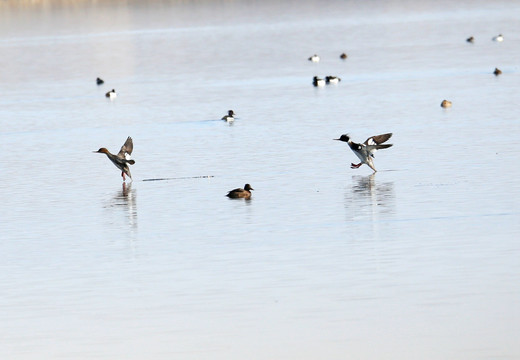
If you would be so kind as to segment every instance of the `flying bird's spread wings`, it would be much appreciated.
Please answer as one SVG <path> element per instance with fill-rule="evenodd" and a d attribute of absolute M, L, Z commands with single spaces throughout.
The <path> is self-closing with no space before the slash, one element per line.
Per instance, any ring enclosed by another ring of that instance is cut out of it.
<path fill-rule="evenodd" d="M 388 133 L 386 134 L 378 135 L 370 137 L 364 142 L 364 144 L 369 155 L 373 158 L 375 153 L 378 149 L 383 149 L 391 147 L 394 144 L 382 144 L 392 137 L 392 133 Z"/>
<path fill-rule="evenodd" d="M 121 158 L 126 158 L 126 154 L 131 155 L 131 154 L 133 150 L 133 142 L 131 137 L 128 137 L 124 144 L 121 148 L 117 156 Z"/>
<path fill-rule="evenodd" d="M 366 145 L 378 145 L 383 143 L 390 139 L 392 135 L 392 133 L 388 133 L 386 134 L 378 135 L 370 137 L 363 143 Z"/>

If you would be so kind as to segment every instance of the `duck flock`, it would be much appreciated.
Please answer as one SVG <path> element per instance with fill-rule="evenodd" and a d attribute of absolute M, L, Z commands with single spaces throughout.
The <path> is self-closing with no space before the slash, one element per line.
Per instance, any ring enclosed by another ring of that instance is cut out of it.
<path fill-rule="evenodd" d="M 382 149 L 386 149 L 394 145 L 392 144 L 383 144 L 392 137 L 392 133 L 371 136 L 362 143 L 353 142 L 349 134 L 344 134 L 335 140 L 346 142 L 350 148 L 359 159 L 360 163 L 351 163 L 351 168 L 356 169 L 365 164 L 371 168 L 375 172 L 377 171 L 373 161 L 376 151 Z M 117 154 L 113 154 L 103 147 L 93 152 L 98 153 L 104 153 L 113 164 L 120 170 L 124 182 L 127 176 L 131 181 L 132 178 L 129 166 L 135 164 L 135 160 L 131 159 L 131 154 L 133 150 L 133 141 L 129 135 L 125 142 L 122 146 Z M 254 190 L 248 182 L 243 188 L 236 188 L 228 192 L 226 196 L 232 199 L 251 199 L 251 190 Z M 337 84 L 342 80 L 337 76 L 328 75 L 324 79 L 314 75 L 312 83 L 314 87 L 322 87 L 326 85 Z M 230 123 L 234 122 L 236 114 L 233 110 L 228 110 L 227 114 L 220 119 Z M 117 98 L 117 94 L 114 88 L 105 94 L 106 98 L 113 100 Z M 321 59 L 319 55 L 315 54 L 308 58 L 309 62 L 318 63 Z M 452 107 L 452 102 L 445 99 L 441 103 L 441 108 L 448 108 Z M 504 42 L 504 36 L 500 34 L 491 39 L 496 42 Z M 499 68 L 495 68 L 493 73 L 496 77 L 503 73 Z M 473 44 L 476 40 L 472 35 L 465 40 L 469 43 Z M 104 84 L 104 80 L 98 77 L 95 82 L 99 86 Z M 342 60 L 346 60 L 348 56 L 345 52 L 338 57 Z"/>

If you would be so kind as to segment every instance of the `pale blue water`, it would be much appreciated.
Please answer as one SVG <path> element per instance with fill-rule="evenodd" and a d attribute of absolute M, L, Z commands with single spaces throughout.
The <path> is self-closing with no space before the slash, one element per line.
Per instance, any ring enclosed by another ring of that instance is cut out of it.
<path fill-rule="evenodd" d="M 520 4 L 507 2 L 407 2 L 309 1 L 303 2 L 205 1 L 199 2 L 121 3 L 50 6 L 0 7 L 1 96 L 0 101 L 0 358 L 5 359 L 421 359 L 520 359 L 520 246 L 518 106 L 520 42 L 517 17 Z M 349 169 L 357 159 L 346 144 L 331 140 L 348 131 L 358 142 L 378 133 L 393 132 L 392 148 L 376 153 L 377 174 L 372 176 L 369 168 Z M 104 155 L 91 153 L 103 146 L 116 153 L 128 135 L 134 138 L 133 182 L 123 187 L 119 172 Z M 227 199 L 226 192 L 249 182 L 255 189 L 251 201 Z M 340 84 L 317 89 L 311 85 L 313 75 L 342 77 Z M 219 119 L 231 108 L 238 116 L 232 127 Z M 112 102 L 103 95 L 114 87 L 119 96 Z M 306 60 L 315 52 L 322 57 L 317 65 Z M 439 107 L 444 98 L 454 102 L 450 110 Z M 504 34 L 504 43 L 490 41 L 498 33 Z M 106 81 L 102 87 L 94 84 L 98 75 Z M 492 73 L 496 66 L 504 72 L 497 78 Z M 475 44 L 464 41 L 472 34 Z"/>

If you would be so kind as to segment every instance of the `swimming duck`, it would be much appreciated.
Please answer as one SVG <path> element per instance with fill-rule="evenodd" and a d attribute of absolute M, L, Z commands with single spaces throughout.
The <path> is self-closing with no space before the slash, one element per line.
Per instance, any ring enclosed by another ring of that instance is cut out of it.
<path fill-rule="evenodd" d="M 493 41 L 502 42 L 504 39 L 503 35 L 501 34 L 498 35 L 492 38 Z"/>
<path fill-rule="evenodd" d="M 112 154 L 105 148 L 101 148 L 97 151 L 94 151 L 94 153 L 103 153 L 107 155 L 107 156 L 112 162 L 116 167 L 122 171 L 121 176 L 123 177 L 123 181 L 125 181 L 125 173 L 131 180 L 132 178 L 128 164 L 132 165 L 135 164 L 135 160 L 130 159 L 130 156 L 133 150 L 133 142 L 131 137 L 128 137 L 124 144 L 117 155 Z"/>
<path fill-rule="evenodd" d="M 503 73 L 502 72 L 500 69 L 496 68 L 495 69 L 493 73 L 496 77 L 497 76 Z"/>
<path fill-rule="evenodd" d="M 473 43 L 474 42 L 474 38 L 475 37 L 471 36 L 465 40 L 468 41 L 466 42 Z"/>
<path fill-rule="evenodd" d="M 313 81 L 313 85 L 316 87 L 321 87 L 325 85 L 325 80 L 322 79 L 317 77 L 318 76 L 314 76 Z"/>
<path fill-rule="evenodd" d="M 340 58 L 344 60 L 347 59 L 347 54 L 346 53 L 342 53 L 340 56 Z"/>
<path fill-rule="evenodd" d="M 309 61 L 314 62 L 318 62 L 320 61 L 320 57 L 316 54 L 315 54 L 308 58 Z"/>
<path fill-rule="evenodd" d="M 100 78 L 98 76 L 96 80 L 97 85 L 102 85 L 104 82 L 105 81 Z"/>
<path fill-rule="evenodd" d="M 442 101 L 440 106 L 444 108 L 447 108 L 452 106 L 452 102 L 447 100 L 444 100 Z"/>
<path fill-rule="evenodd" d="M 340 80 L 341 82 L 341 78 L 334 76 L 326 76 L 325 80 L 327 84 L 335 84 L 339 83 Z"/>
<path fill-rule="evenodd" d="M 373 162 L 374 154 L 377 150 L 381 149 L 385 149 L 394 145 L 392 144 L 382 144 L 385 142 L 392 136 L 392 133 L 388 133 L 380 135 L 370 137 L 363 143 L 357 143 L 353 142 L 348 134 L 343 134 L 340 138 L 332 140 L 337 140 L 347 142 L 351 149 L 361 161 L 359 164 L 351 163 L 351 168 L 355 169 L 359 168 L 362 164 L 366 164 L 375 172 L 377 171 L 375 167 Z"/>
<path fill-rule="evenodd" d="M 222 117 L 221 120 L 226 120 L 224 121 L 230 122 L 234 121 L 234 116 L 235 114 L 233 110 L 228 110 L 228 114 Z"/>
<path fill-rule="evenodd" d="M 230 198 L 243 198 L 248 199 L 252 196 L 250 190 L 254 190 L 251 186 L 250 184 L 245 184 L 244 188 L 237 188 L 230 191 L 228 193 L 226 196 Z"/>
<path fill-rule="evenodd" d="M 115 99 L 117 96 L 117 95 L 114 89 L 111 90 L 105 94 L 106 97 L 111 99 Z"/>

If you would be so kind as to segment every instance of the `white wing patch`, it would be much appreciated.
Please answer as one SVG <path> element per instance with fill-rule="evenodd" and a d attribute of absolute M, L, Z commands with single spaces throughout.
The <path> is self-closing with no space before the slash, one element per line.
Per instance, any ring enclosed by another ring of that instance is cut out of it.
<path fill-rule="evenodd" d="M 368 142 L 371 143 L 371 141 L 374 145 L 366 145 L 367 153 L 368 153 L 370 157 L 375 158 L 375 152 L 377 152 L 377 148 L 376 150 L 375 144 L 372 139 Z"/>

